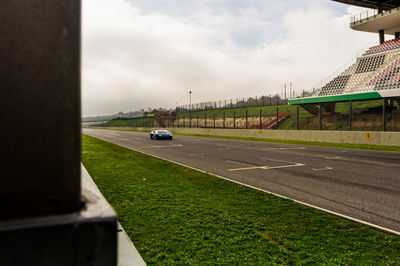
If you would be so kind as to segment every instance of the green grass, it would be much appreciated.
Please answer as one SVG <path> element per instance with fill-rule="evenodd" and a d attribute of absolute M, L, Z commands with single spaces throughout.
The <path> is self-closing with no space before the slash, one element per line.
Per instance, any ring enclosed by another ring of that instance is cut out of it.
<path fill-rule="evenodd" d="M 387 234 L 301 205 L 289 200 L 280 198 L 203 173 L 87 136 L 82 136 L 82 161 L 104 195 L 114 208 L 122 225 L 132 240 L 147 264 L 237 265 L 294 264 L 400 264 L 400 237 Z"/>

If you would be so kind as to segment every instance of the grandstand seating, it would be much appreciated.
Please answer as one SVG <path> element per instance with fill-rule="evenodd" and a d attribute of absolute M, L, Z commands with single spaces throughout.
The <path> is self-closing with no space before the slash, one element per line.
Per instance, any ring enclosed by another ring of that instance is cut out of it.
<path fill-rule="evenodd" d="M 363 55 L 369 55 L 383 52 L 400 48 L 400 38 L 396 38 L 396 39 L 389 40 L 385 42 L 380 45 L 374 46 L 368 49 Z"/>
<path fill-rule="evenodd" d="M 372 91 L 392 89 L 400 89 L 400 37 L 383 43 L 380 45 L 369 48 L 361 57 L 357 58 L 356 62 L 315 92 L 312 96 L 325 96 Z"/>

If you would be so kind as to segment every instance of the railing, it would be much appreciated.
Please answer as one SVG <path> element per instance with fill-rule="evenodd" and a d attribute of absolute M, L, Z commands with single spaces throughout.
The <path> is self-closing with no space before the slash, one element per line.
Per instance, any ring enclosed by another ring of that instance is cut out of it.
<path fill-rule="evenodd" d="M 258 96 L 246 98 L 240 98 L 225 100 L 213 101 L 197 103 L 179 106 L 175 109 L 177 113 L 181 113 L 191 111 L 219 110 L 239 108 L 257 107 L 270 106 L 284 105 L 288 104 L 288 99 L 292 98 L 290 94 L 295 93 L 290 89 L 286 89 L 286 94 L 283 90 L 283 97 L 279 94 L 258 97 Z"/>
<path fill-rule="evenodd" d="M 383 100 L 370 100 L 361 102 L 323 103 L 314 106 L 316 112 L 307 111 L 307 105 L 303 108 L 291 105 L 287 106 L 262 107 L 258 108 L 242 109 L 214 110 L 180 113 L 172 120 L 167 120 L 163 123 L 169 128 L 209 128 L 232 129 L 252 129 L 281 130 L 309 130 L 374 131 L 400 131 L 400 117 L 399 102 L 393 103 L 393 106 L 387 104 L 383 108 Z"/>
<path fill-rule="evenodd" d="M 397 8 L 379 13 L 378 12 L 376 9 L 372 10 L 367 10 L 358 14 L 351 16 L 350 21 L 351 24 L 355 24 L 355 23 L 363 20 L 366 19 L 367 21 L 372 18 L 376 18 L 378 16 L 383 16 L 387 13 L 391 13 L 392 11 L 396 11 L 400 10 L 400 7 L 397 7 Z"/>
<path fill-rule="evenodd" d="M 378 41 L 370 41 L 366 43 L 357 51 L 357 52 L 355 56 L 354 56 L 349 60 L 345 63 L 340 66 L 333 72 L 326 77 L 315 86 L 315 88 L 317 88 L 313 94 L 313 96 L 317 95 L 323 86 L 324 86 L 342 73 L 355 63 L 359 57 L 363 56 L 363 55 L 369 48 L 373 46 L 378 45 Z"/>

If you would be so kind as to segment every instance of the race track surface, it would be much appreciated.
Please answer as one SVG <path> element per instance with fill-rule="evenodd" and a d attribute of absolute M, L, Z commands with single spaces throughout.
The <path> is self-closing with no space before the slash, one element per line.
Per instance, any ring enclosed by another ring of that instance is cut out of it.
<path fill-rule="evenodd" d="M 135 150 L 160 157 L 217 175 L 238 182 L 300 201 L 321 208 L 366 222 L 400 232 L 400 153 L 338 148 L 319 147 L 302 145 L 256 142 L 175 135 L 173 140 L 150 140 L 148 133 L 91 129 L 83 129 L 83 133 L 95 137 Z"/>

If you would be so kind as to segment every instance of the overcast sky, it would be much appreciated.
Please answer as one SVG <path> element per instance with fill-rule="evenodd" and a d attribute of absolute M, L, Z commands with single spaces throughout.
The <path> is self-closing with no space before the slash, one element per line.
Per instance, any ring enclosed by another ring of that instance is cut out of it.
<path fill-rule="evenodd" d="M 292 82 L 295 90 L 311 89 L 356 56 L 360 51 L 378 40 L 378 35 L 353 31 L 349 27 L 350 16 L 362 9 L 326 0 L 125 0 L 84 0 L 83 5 L 82 92 L 83 116 L 104 115 L 157 107 L 171 108 L 189 103 L 189 91 L 192 91 L 192 103 L 243 97 L 251 97 L 279 93 L 283 84 Z"/>

